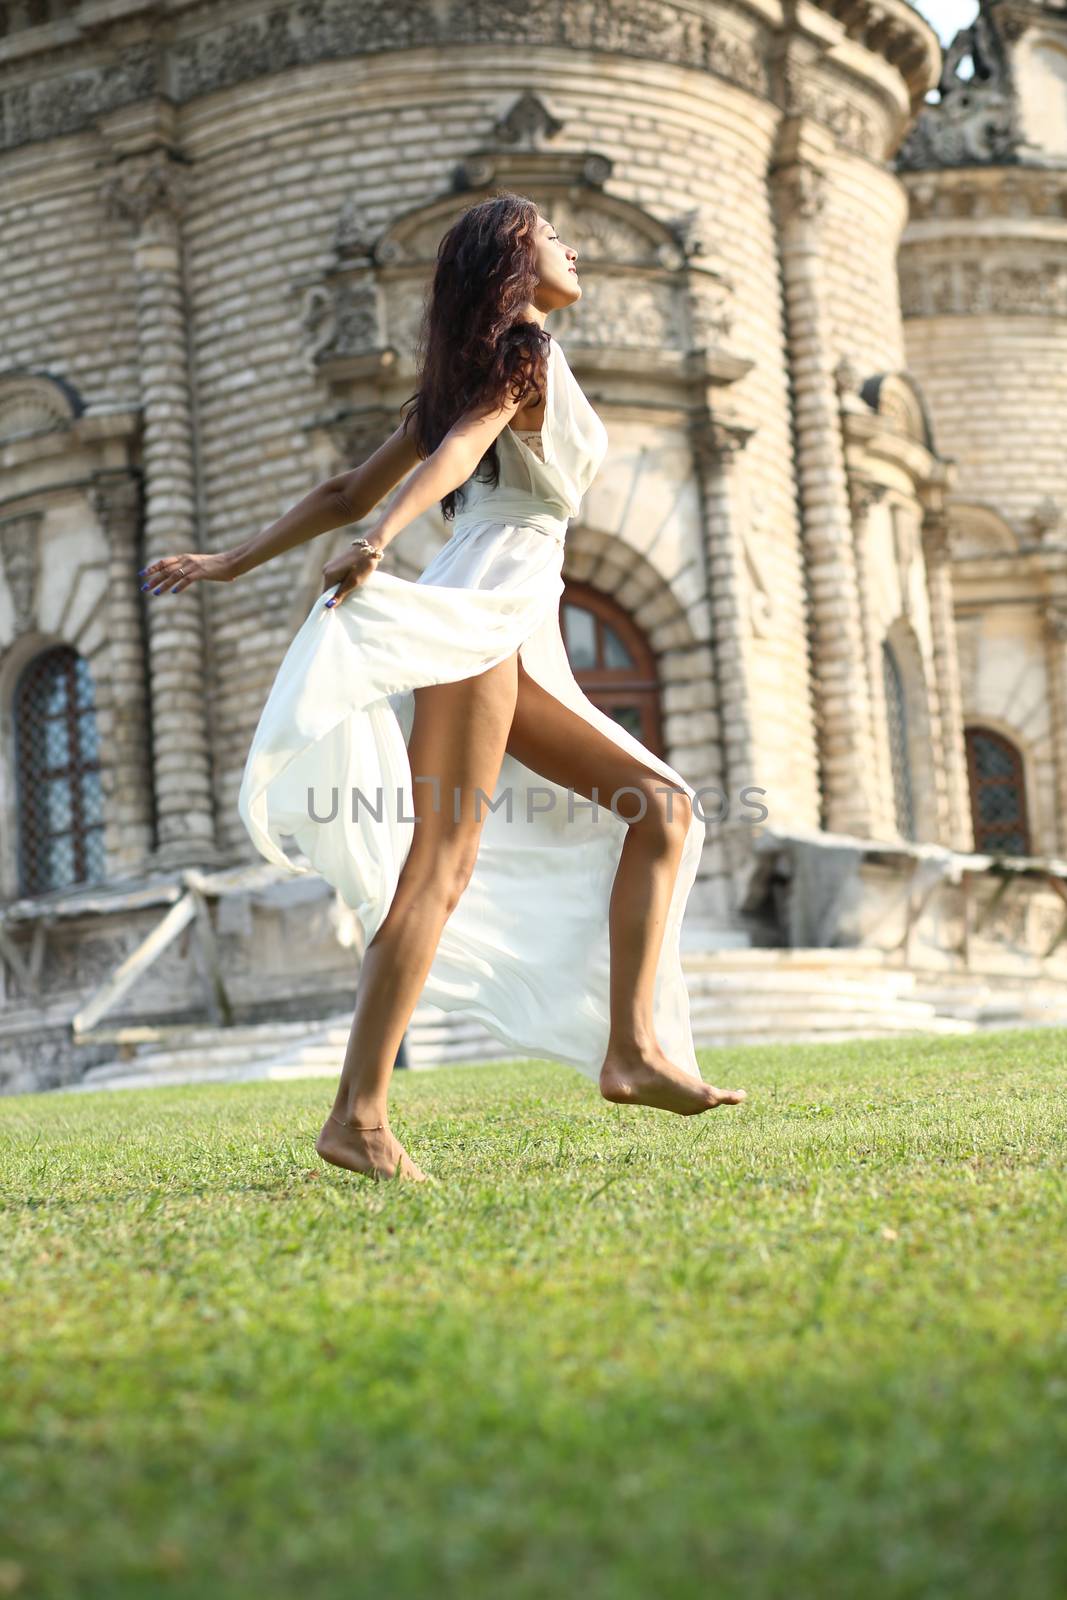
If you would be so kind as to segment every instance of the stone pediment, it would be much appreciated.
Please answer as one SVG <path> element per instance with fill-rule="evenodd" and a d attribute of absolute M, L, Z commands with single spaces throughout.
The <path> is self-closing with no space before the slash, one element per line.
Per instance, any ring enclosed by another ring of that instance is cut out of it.
<path fill-rule="evenodd" d="M 694 352 L 718 354 L 732 327 L 732 285 L 712 247 L 715 222 L 700 207 L 663 218 L 605 189 L 613 162 L 596 151 L 547 148 L 563 127 L 538 96 L 526 90 L 492 130 L 501 147 L 474 151 L 454 169 L 451 189 L 399 215 L 377 236 L 365 223 L 355 194 L 342 205 L 335 232 L 335 260 L 323 277 L 301 286 L 305 362 L 336 388 L 358 380 L 411 382 L 428 290 L 443 234 L 478 200 L 509 192 L 530 199 L 577 251 L 583 293 L 579 307 L 555 313 L 554 329 L 566 344 L 572 319 L 579 344 L 662 357 L 666 373 L 681 372 Z"/>
<path fill-rule="evenodd" d="M 84 405 L 77 391 L 64 380 L 50 375 L 13 372 L 0 375 L 0 445 L 22 439 L 69 429 L 83 412 Z"/>

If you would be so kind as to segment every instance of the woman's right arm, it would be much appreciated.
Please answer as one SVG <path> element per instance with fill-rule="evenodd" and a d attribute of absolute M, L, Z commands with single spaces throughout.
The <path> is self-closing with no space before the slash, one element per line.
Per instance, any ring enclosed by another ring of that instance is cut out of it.
<path fill-rule="evenodd" d="M 163 557 L 141 570 L 140 576 L 149 578 L 141 590 L 178 594 L 198 580 L 229 582 L 279 554 L 321 534 L 360 520 L 420 461 L 413 435 L 406 434 L 402 423 L 363 465 L 322 481 L 273 523 L 253 537 L 223 552 L 187 553 Z"/>
<path fill-rule="evenodd" d="M 305 497 L 263 531 L 223 554 L 229 577 L 237 577 L 281 553 L 324 533 L 362 520 L 420 461 L 414 437 L 404 433 L 403 423 L 361 466 L 319 482 Z"/>

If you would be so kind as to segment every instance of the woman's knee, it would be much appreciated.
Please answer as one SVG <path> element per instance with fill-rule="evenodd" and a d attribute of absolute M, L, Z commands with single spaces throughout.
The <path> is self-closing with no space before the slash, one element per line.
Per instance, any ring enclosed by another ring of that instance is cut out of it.
<path fill-rule="evenodd" d="M 648 842 L 666 850 L 680 848 L 688 833 L 693 817 L 692 803 L 686 791 L 658 777 L 649 777 L 623 792 L 631 807 L 625 811 L 621 799 L 616 810 Z"/>
<path fill-rule="evenodd" d="M 455 909 L 471 877 L 477 857 L 478 838 L 467 831 L 445 841 L 438 841 L 430 848 L 419 850 L 417 837 L 401 872 L 397 893 L 411 899 L 417 898 L 434 902 L 448 913 Z"/>

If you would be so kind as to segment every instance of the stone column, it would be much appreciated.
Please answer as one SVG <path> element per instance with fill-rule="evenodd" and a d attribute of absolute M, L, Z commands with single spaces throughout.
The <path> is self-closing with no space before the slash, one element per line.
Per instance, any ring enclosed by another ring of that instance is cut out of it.
<path fill-rule="evenodd" d="M 108 712 L 107 757 L 102 775 L 106 802 L 106 839 L 109 868 L 117 873 L 135 873 L 144 866 L 153 846 L 152 764 L 149 737 L 148 680 L 140 588 L 130 577 L 136 573 L 140 516 L 140 485 L 131 472 L 98 473 L 90 490 L 90 505 L 108 540 L 107 616 L 109 681 L 98 685 L 98 702 Z"/>
<path fill-rule="evenodd" d="M 1046 664 L 1049 698 L 1055 801 L 1057 851 L 1062 856 L 1067 856 L 1067 599 L 1055 598 L 1047 600 L 1044 609 Z"/>
<path fill-rule="evenodd" d="M 873 595 L 867 557 L 870 511 L 885 497 L 886 487 L 852 471 L 848 481 L 853 533 L 854 553 L 868 683 L 873 767 L 871 829 L 875 837 L 891 837 L 897 834 L 892 776 L 885 733 L 886 713 L 882 675 L 882 640 L 874 619 Z"/>
<path fill-rule="evenodd" d="M 825 178 L 815 157 L 828 151 L 828 134 L 799 118 L 785 119 L 770 180 L 778 218 L 780 258 L 785 305 L 786 340 L 793 395 L 796 463 L 810 590 L 813 670 L 823 791 L 824 826 L 830 831 L 869 837 L 875 829 L 877 775 L 862 616 L 836 378 L 829 288 L 824 279 L 825 247 L 821 239 L 819 220 L 825 198 Z"/>
<path fill-rule="evenodd" d="M 203 588 L 199 585 L 179 596 L 141 594 L 137 568 L 163 555 L 205 548 L 205 538 L 197 518 L 194 415 L 189 366 L 189 309 L 186 302 L 180 223 L 187 183 L 184 167 L 157 141 L 155 147 L 121 156 L 103 191 L 108 214 L 125 222 L 132 230 L 142 402 L 144 497 L 144 561 L 132 564 L 126 578 L 147 608 L 158 865 L 204 862 L 215 857 L 215 828 L 204 658 Z"/>
<path fill-rule="evenodd" d="M 940 730 L 939 747 L 945 807 L 943 840 L 952 848 L 964 852 L 974 851 L 974 840 L 964 735 L 962 696 L 955 621 L 948 522 L 944 509 L 926 509 L 923 517 L 922 538 L 933 652 L 933 665 Z"/>
<path fill-rule="evenodd" d="M 731 816 L 736 808 L 738 792 L 744 787 L 759 782 L 750 682 L 750 628 L 747 603 L 747 578 L 733 482 L 739 456 L 753 431 L 707 413 L 690 429 L 703 509 L 717 699 L 721 726 L 721 782 L 730 799 Z"/>

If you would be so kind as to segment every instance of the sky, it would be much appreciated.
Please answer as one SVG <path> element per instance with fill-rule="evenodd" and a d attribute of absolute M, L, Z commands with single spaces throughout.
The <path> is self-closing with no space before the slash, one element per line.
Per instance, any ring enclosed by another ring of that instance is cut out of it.
<path fill-rule="evenodd" d="M 918 12 L 933 26 L 943 45 L 947 45 L 959 29 L 970 25 L 978 12 L 977 0 L 911 0 Z"/>

